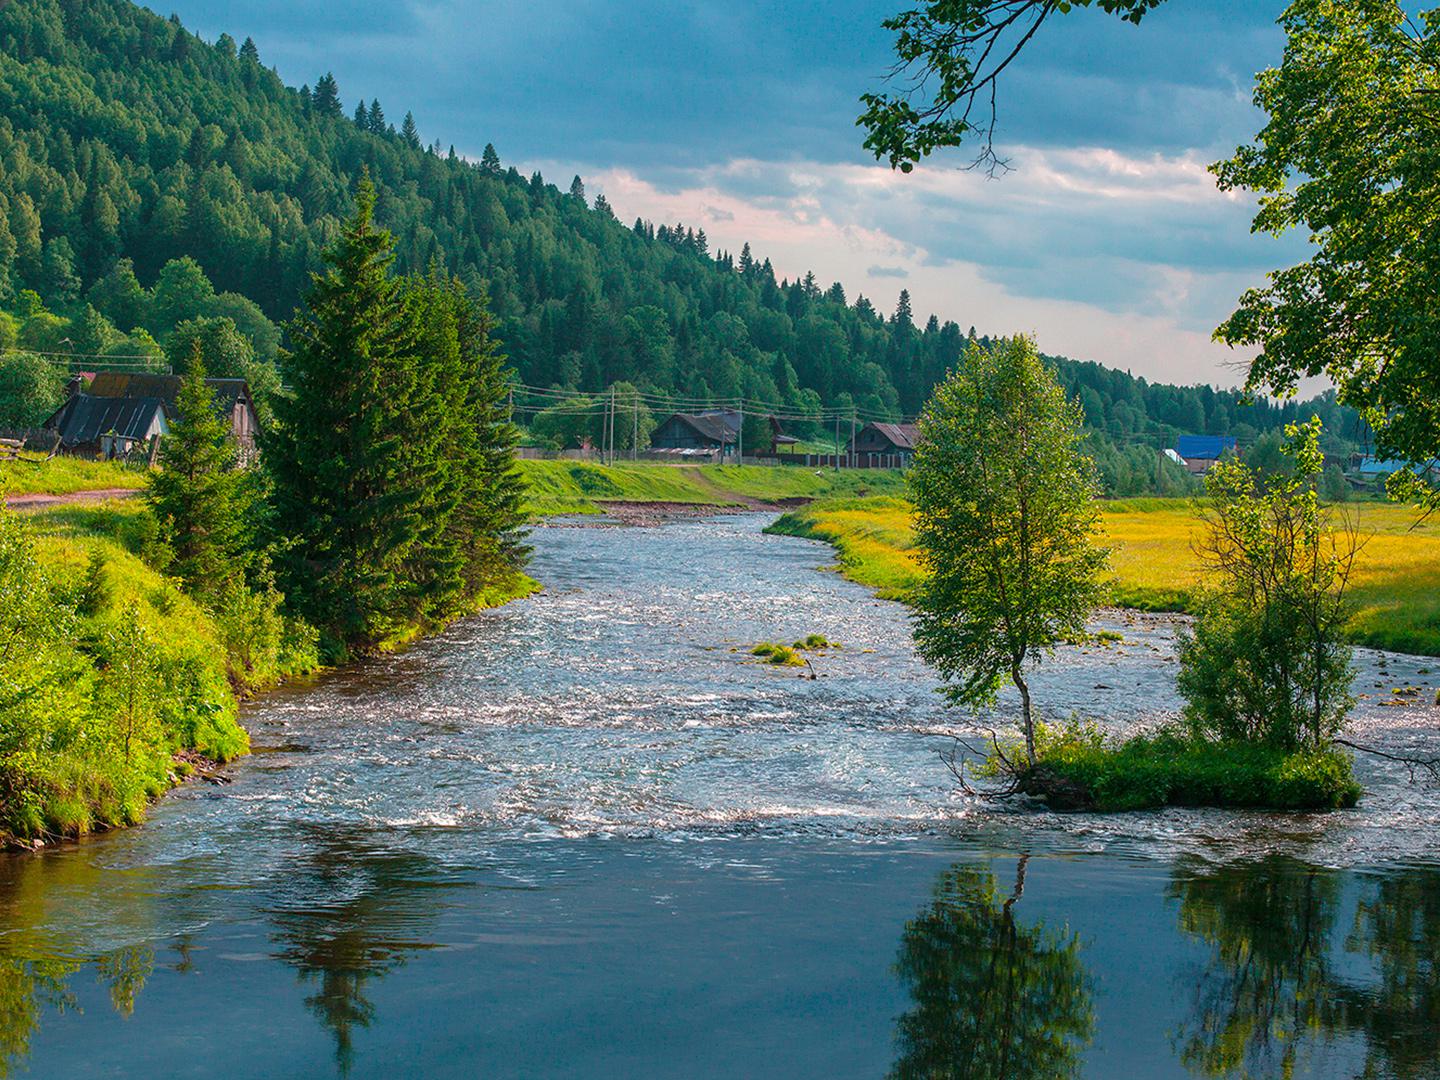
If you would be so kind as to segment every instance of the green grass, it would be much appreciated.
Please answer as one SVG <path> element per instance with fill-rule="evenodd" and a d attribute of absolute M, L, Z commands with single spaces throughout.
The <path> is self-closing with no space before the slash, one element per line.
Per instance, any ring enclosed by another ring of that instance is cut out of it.
<path fill-rule="evenodd" d="M 897 470 L 816 470 L 794 467 L 735 465 L 681 466 L 647 463 L 598 465 L 583 462 L 526 460 L 518 466 L 529 487 L 527 507 L 534 516 L 603 513 L 605 504 L 659 502 L 705 506 L 734 507 L 760 501 L 888 494 L 903 491 L 903 478 Z"/>
<path fill-rule="evenodd" d="M 54 708 L 15 722 L 25 726 L 5 734 L 22 745 L 46 742 L 45 753 L 13 752 L 4 761 L 5 786 L 11 800 L 1 807 L 0 836 L 73 836 L 141 820 L 148 802 L 178 780 L 173 754 L 186 752 L 223 762 L 248 751 L 248 736 L 237 720 L 237 703 L 227 667 L 227 654 L 214 620 L 138 556 L 154 529 L 146 526 L 142 506 L 113 503 L 99 507 L 64 507 L 24 517 L 49 593 L 58 597 L 92 597 L 80 605 L 72 629 L 59 640 L 38 646 L 41 668 L 25 668 L 25 657 L 12 657 L 22 678 L 35 678 L 40 671 L 65 671 L 64 678 L 39 683 Z M 107 661 L 121 642 L 144 635 L 140 653 L 145 659 L 140 722 L 130 732 L 129 752 L 123 751 L 116 669 Z"/>
<path fill-rule="evenodd" d="M 1289 752 L 1264 746 L 1207 743 L 1172 734 L 1135 737 L 1117 745 L 1106 745 L 1096 732 L 1071 728 L 1039 747 L 1040 763 L 1029 775 L 1026 787 L 1061 809 L 1092 809 L 1104 812 L 1143 810 L 1167 806 L 1304 810 L 1330 810 L 1355 806 L 1363 791 L 1353 777 L 1351 756 L 1338 750 Z"/>
<path fill-rule="evenodd" d="M 1350 587 L 1354 611 L 1349 627 L 1350 638 L 1360 645 L 1422 655 L 1440 655 L 1440 520 L 1421 521 L 1413 508 L 1388 503 L 1368 502 L 1345 505 L 1341 512 L 1352 516 L 1363 542 Z M 1112 549 L 1110 601 L 1118 606 L 1154 611 L 1191 611 L 1205 577 L 1194 547 L 1203 527 L 1194 501 L 1156 498 L 1101 503 L 1102 540 Z M 826 541 L 836 548 L 840 572 L 889 599 L 906 600 L 924 575 L 913 542 L 909 504 L 898 497 L 821 501 L 781 516 L 770 532 Z"/>
<path fill-rule="evenodd" d="M 805 660 L 795 648 L 774 642 L 760 642 L 750 649 L 750 655 L 764 659 L 768 664 L 783 666 L 805 666 Z"/>
<path fill-rule="evenodd" d="M 57 457 L 47 461 L 28 454 L 23 462 L 7 461 L 0 464 L 0 493 L 11 495 L 42 494 L 65 494 L 114 488 L 138 488 L 144 485 L 144 472 L 110 461 L 96 461 L 67 457 Z"/>

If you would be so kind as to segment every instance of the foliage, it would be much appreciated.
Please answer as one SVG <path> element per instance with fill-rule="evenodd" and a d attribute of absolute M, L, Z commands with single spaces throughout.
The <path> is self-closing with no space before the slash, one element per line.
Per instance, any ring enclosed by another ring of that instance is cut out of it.
<path fill-rule="evenodd" d="M 233 583 L 242 581 L 255 559 L 256 518 L 260 501 L 253 474 L 237 469 L 236 452 L 228 420 L 216 411 L 199 342 L 195 342 L 176 401 L 176 415 L 169 434 L 161 440 L 160 468 L 148 474 L 147 500 L 161 527 L 161 540 L 172 554 L 168 570 L 178 578 L 186 592 L 208 606 L 213 604 Z"/>
<path fill-rule="evenodd" d="M 1332 809 L 1354 806 L 1361 795 L 1349 755 L 1331 748 L 1293 750 L 1241 741 L 1214 741 L 1175 731 L 1136 737 L 1108 746 L 1096 729 L 1073 724 L 1044 728 L 1037 734 L 1042 774 L 1031 779 L 1034 790 L 1066 809 L 1085 808 L 1108 812 L 1175 806 L 1286 809 Z"/>
<path fill-rule="evenodd" d="M 235 705 L 220 654 L 203 613 L 122 548 L 106 539 L 47 537 L 43 547 L 36 543 L 35 524 L 0 508 L 0 590 L 8 600 L 0 609 L 0 835 L 26 837 L 73 835 L 139 819 L 148 800 L 171 783 L 171 753 L 187 748 L 223 760 L 243 752 L 248 741 L 235 721 Z"/>
<path fill-rule="evenodd" d="M 919 422 L 922 439 L 908 477 L 915 511 L 915 545 L 926 575 L 915 595 L 915 640 L 920 654 L 940 670 L 951 703 L 974 706 L 993 701 L 1003 680 L 1011 681 L 1021 692 L 1023 731 L 1029 762 L 1035 762 L 1034 721 L 1025 670 L 1058 644 L 1084 632 L 1087 617 L 1099 599 L 1106 552 L 1095 544 L 1097 484 L 1092 463 L 1080 451 L 1082 415 L 1078 403 L 1068 401 L 1029 340 L 1020 336 L 995 350 L 972 349 L 965 363 L 938 387 Z"/>
<path fill-rule="evenodd" d="M 516 434 L 509 422 L 503 365 L 483 303 L 470 298 L 460 283 L 434 270 L 426 279 L 398 279 L 391 274 L 392 237 L 373 225 L 376 190 L 362 178 L 352 218 L 328 255 L 329 269 L 316 277 L 304 311 L 289 325 L 293 349 L 283 360 L 291 395 L 276 402 L 279 425 L 262 458 L 274 481 L 275 529 L 288 548 L 279 566 L 286 596 L 340 648 L 380 648 L 456 616 L 499 588 L 519 583 L 526 551 L 520 534 L 522 490 L 512 463 Z"/>
<path fill-rule="evenodd" d="M 959 865 L 941 875 L 931 904 L 906 924 L 895 968 L 910 999 L 908 1010 L 896 1020 L 897 1060 L 888 1075 L 894 1080 L 1057 1080 L 1080 1075 L 1080 1051 L 1094 1034 L 1093 986 L 1081 959 L 1081 940 L 1066 928 L 1020 921 L 1014 910 L 1023 894 L 1027 857 L 1021 857 L 1014 892 L 1005 897 L 992 871 Z"/>
<path fill-rule="evenodd" d="M 226 317 L 196 317 L 182 320 L 167 337 L 164 349 L 167 362 L 174 372 L 184 372 L 197 349 L 207 374 L 214 378 L 239 378 L 247 381 L 261 428 L 268 429 L 273 421 L 272 399 L 280 392 L 279 375 L 272 362 L 258 360 L 252 339 L 239 331 L 233 319 Z"/>
<path fill-rule="evenodd" d="M 1205 478 L 1210 499 L 1201 554 L 1217 582 L 1201 606 L 1193 631 L 1181 637 L 1179 689 L 1186 702 L 1185 716 L 1197 736 L 1216 740 L 1264 743 L 1285 750 L 1325 748 L 1353 705 L 1351 651 L 1343 633 L 1349 614 L 1347 592 L 1357 550 L 1353 537 L 1336 533 L 1320 503 L 1316 483 L 1323 468 L 1318 421 L 1291 429 L 1285 451 L 1291 470 L 1265 479 L 1243 461 L 1218 462 Z"/>
<path fill-rule="evenodd" d="M 43 357 L 25 352 L 0 353 L 0 428 L 21 428 L 38 427 L 63 403 L 66 376 L 62 369 Z"/>
<path fill-rule="evenodd" d="M 997 112 L 995 86 L 1003 73 L 1050 16 L 1092 6 L 1135 25 L 1162 0 L 929 0 L 884 21 L 884 27 L 894 33 L 896 62 L 890 79 L 902 88 L 896 93 L 865 93 L 860 100 L 867 107 L 856 123 L 867 131 L 864 147 L 906 174 L 935 149 L 957 146 L 972 136 L 982 143 L 975 163 L 1001 165 L 992 150 Z"/>
<path fill-rule="evenodd" d="M 797 648 L 774 642 L 761 642 L 750 648 L 750 654 L 763 659 L 770 664 L 780 666 L 805 666 L 806 661 Z"/>
<path fill-rule="evenodd" d="M 1376 452 L 1427 466 L 1440 454 L 1440 400 L 1433 391 L 1440 377 L 1440 324 L 1430 312 L 1437 269 L 1431 210 L 1440 180 L 1434 149 L 1437 123 L 1429 104 L 1440 87 L 1440 15 L 1433 11 L 1412 19 L 1398 0 L 1296 0 L 1283 15 L 1287 43 L 1282 64 L 1258 75 L 1254 101 L 1268 116 L 1256 140 L 1213 168 L 1223 190 L 1253 190 L 1262 196 L 1253 228 L 1277 235 L 1296 229 L 1307 231 L 1314 253 L 1307 262 L 1270 274 L 1267 287 L 1249 290 L 1217 335 L 1231 344 L 1260 347 L 1249 376 L 1249 387 L 1291 394 L 1302 378 L 1324 374 L 1338 386 L 1341 400 L 1359 408 L 1376 433 Z M 1396 492 L 1440 504 L 1440 496 L 1410 472 L 1400 472 L 1394 482 Z"/>

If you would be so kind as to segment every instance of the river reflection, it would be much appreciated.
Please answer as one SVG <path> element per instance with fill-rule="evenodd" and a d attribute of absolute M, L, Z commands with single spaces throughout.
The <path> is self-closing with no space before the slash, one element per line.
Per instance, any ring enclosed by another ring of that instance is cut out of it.
<path fill-rule="evenodd" d="M 906 926 L 896 972 L 913 1000 L 913 1008 L 896 1021 L 899 1057 L 890 1075 L 898 1080 L 1060 1080 L 1080 1074 L 1080 1048 L 1090 1040 L 1094 1024 L 1091 983 L 1080 960 L 1080 939 L 1066 927 L 1052 927 L 1017 916 L 1016 908 L 1023 895 L 1028 856 L 1017 863 L 1013 887 L 1005 896 L 993 871 L 966 866 L 955 867 L 941 875 L 932 904 Z"/>
<path fill-rule="evenodd" d="M 1315 867 L 1282 857 L 1216 867 L 1192 860 L 1175 866 L 1166 895 L 1174 910 L 1178 942 L 1201 946 L 1174 966 L 1178 1015 L 1169 1032 L 1175 1061 L 1193 1076 L 1242 1080 L 1323 1076 L 1433 1080 L 1440 1072 L 1440 873 L 1426 866 L 1357 873 Z M 905 926 L 896 971 L 911 1003 L 896 1024 L 897 1059 L 889 1075 L 900 1080 L 1018 1080 L 1106 1075 L 1084 1053 L 1096 1034 L 1095 987 L 1125 965 L 1124 949 L 1167 948 L 1165 942 L 1098 940 L 1025 912 L 1023 900 L 1028 858 L 1021 857 L 1008 892 L 990 866 L 961 863 L 940 875 L 932 902 Z"/>
<path fill-rule="evenodd" d="M 1360 1058 L 1359 1076 L 1433 1078 L 1440 1063 L 1440 986 L 1435 961 L 1440 952 L 1440 874 L 1428 867 L 1353 876 L 1277 858 L 1205 871 L 1181 867 L 1169 894 L 1179 902 L 1179 927 L 1210 947 L 1210 960 L 1197 981 L 1192 1014 L 1176 1035 L 1178 1057 L 1194 1072 L 1205 1077 L 1300 1076 L 1320 1058 Z"/>
<path fill-rule="evenodd" d="M 436 914 L 436 890 L 447 887 L 432 861 L 415 853 L 373 849 L 363 831 L 317 830 L 313 841 L 286 876 L 286 902 L 268 913 L 275 926 L 276 957 L 297 970 L 302 982 L 314 989 L 305 999 L 305 1006 L 333 1036 L 335 1060 L 340 1075 L 349 1075 L 353 1063 L 355 1030 L 371 1027 L 377 1009 L 367 992 L 370 984 L 405 963 L 411 953 L 436 947 L 421 936 Z"/>
<path fill-rule="evenodd" d="M 763 515 L 653 529 L 542 529 L 534 539 L 543 595 L 472 618 L 415 647 L 256 701 L 244 714 L 259 752 L 229 769 L 233 784 L 181 788 L 140 828 L 36 855 L 0 858 L 0 1059 L 34 1077 L 390 1077 L 703 1078 L 1078 1076 L 1098 1080 L 1202 1076 L 1436 1079 L 1440 1040 L 1434 974 L 1440 883 L 1428 860 L 1440 819 L 1440 791 L 1413 787 L 1402 769 L 1362 765 L 1367 798 L 1348 814 L 1286 815 L 1188 810 L 1103 816 L 974 803 L 957 790 L 935 753 L 996 719 L 946 713 L 911 645 L 907 614 L 820 568 L 830 549 L 762 533 Z M 1037 682 L 1047 701 L 1118 730 L 1174 709 L 1174 627 L 1164 620 L 1112 615 L 1120 645 L 1064 649 Z M 1354 718 L 1367 743 L 1434 749 L 1440 711 L 1365 702 Z M 843 644 L 810 679 L 748 661 L 755 640 L 797 640 L 814 631 Z M 1434 685 L 1429 661 L 1362 653 L 1363 686 Z M 1235 862 L 1270 852 L 1304 860 Z"/>

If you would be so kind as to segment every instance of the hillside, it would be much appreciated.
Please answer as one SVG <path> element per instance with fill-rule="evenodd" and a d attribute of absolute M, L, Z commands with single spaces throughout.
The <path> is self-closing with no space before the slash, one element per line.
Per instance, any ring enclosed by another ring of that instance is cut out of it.
<path fill-rule="evenodd" d="M 623 224 L 601 196 L 589 200 L 578 177 L 563 190 L 505 165 L 491 146 L 477 163 L 425 140 L 401 103 L 347 102 L 332 77 L 317 71 L 314 87 L 286 87 L 251 39 L 208 42 L 127 0 L 34 0 L 0 7 L 0 302 L 19 315 L 0 343 L 39 351 L 105 354 L 117 362 L 146 363 L 186 319 L 232 319 L 255 352 L 228 366 L 259 380 L 281 340 L 276 324 L 289 317 L 345 213 L 358 175 L 366 168 L 381 190 L 377 216 L 395 234 L 401 271 L 443 260 L 475 290 L 486 289 L 511 361 L 524 385 L 595 391 L 623 379 L 646 391 L 705 399 L 742 397 L 799 415 L 856 410 L 863 419 L 913 415 L 974 334 L 955 321 L 914 323 L 906 296 L 888 315 L 811 275 L 780 282 L 762 255 L 711 251 L 706 236 L 681 225 Z M 1109 489 L 1122 494 L 1155 484 L 1154 450 L 1182 430 L 1238 434 L 1245 443 L 1311 407 L 1247 405 L 1233 392 L 1156 385 L 1095 364 L 1055 360 L 1068 389 L 1083 398 Z M 1320 403 L 1335 439 L 1358 435 L 1354 414 Z M 546 403 L 521 397 L 519 416 Z"/>

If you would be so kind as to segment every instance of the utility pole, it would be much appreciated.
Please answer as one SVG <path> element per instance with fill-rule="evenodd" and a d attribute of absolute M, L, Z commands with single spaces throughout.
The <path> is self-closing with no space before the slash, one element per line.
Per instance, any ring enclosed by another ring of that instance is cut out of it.
<path fill-rule="evenodd" d="M 852 468 L 856 467 L 856 451 L 855 447 L 856 427 L 856 415 L 852 407 L 851 426 L 851 436 L 849 453 L 847 456 L 847 463 L 848 467 Z"/>
<path fill-rule="evenodd" d="M 633 393 L 632 426 L 632 461 L 638 460 L 638 417 L 640 402 L 638 388 Z"/>
<path fill-rule="evenodd" d="M 743 464 L 743 427 L 745 415 L 744 406 L 744 400 L 740 398 L 739 405 L 739 426 L 737 432 L 737 464 Z"/>
<path fill-rule="evenodd" d="M 834 446 L 835 450 L 834 457 L 834 468 L 838 473 L 840 466 L 839 420 L 840 420 L 838 412 L 835 417 L 834 440 Z"/>

